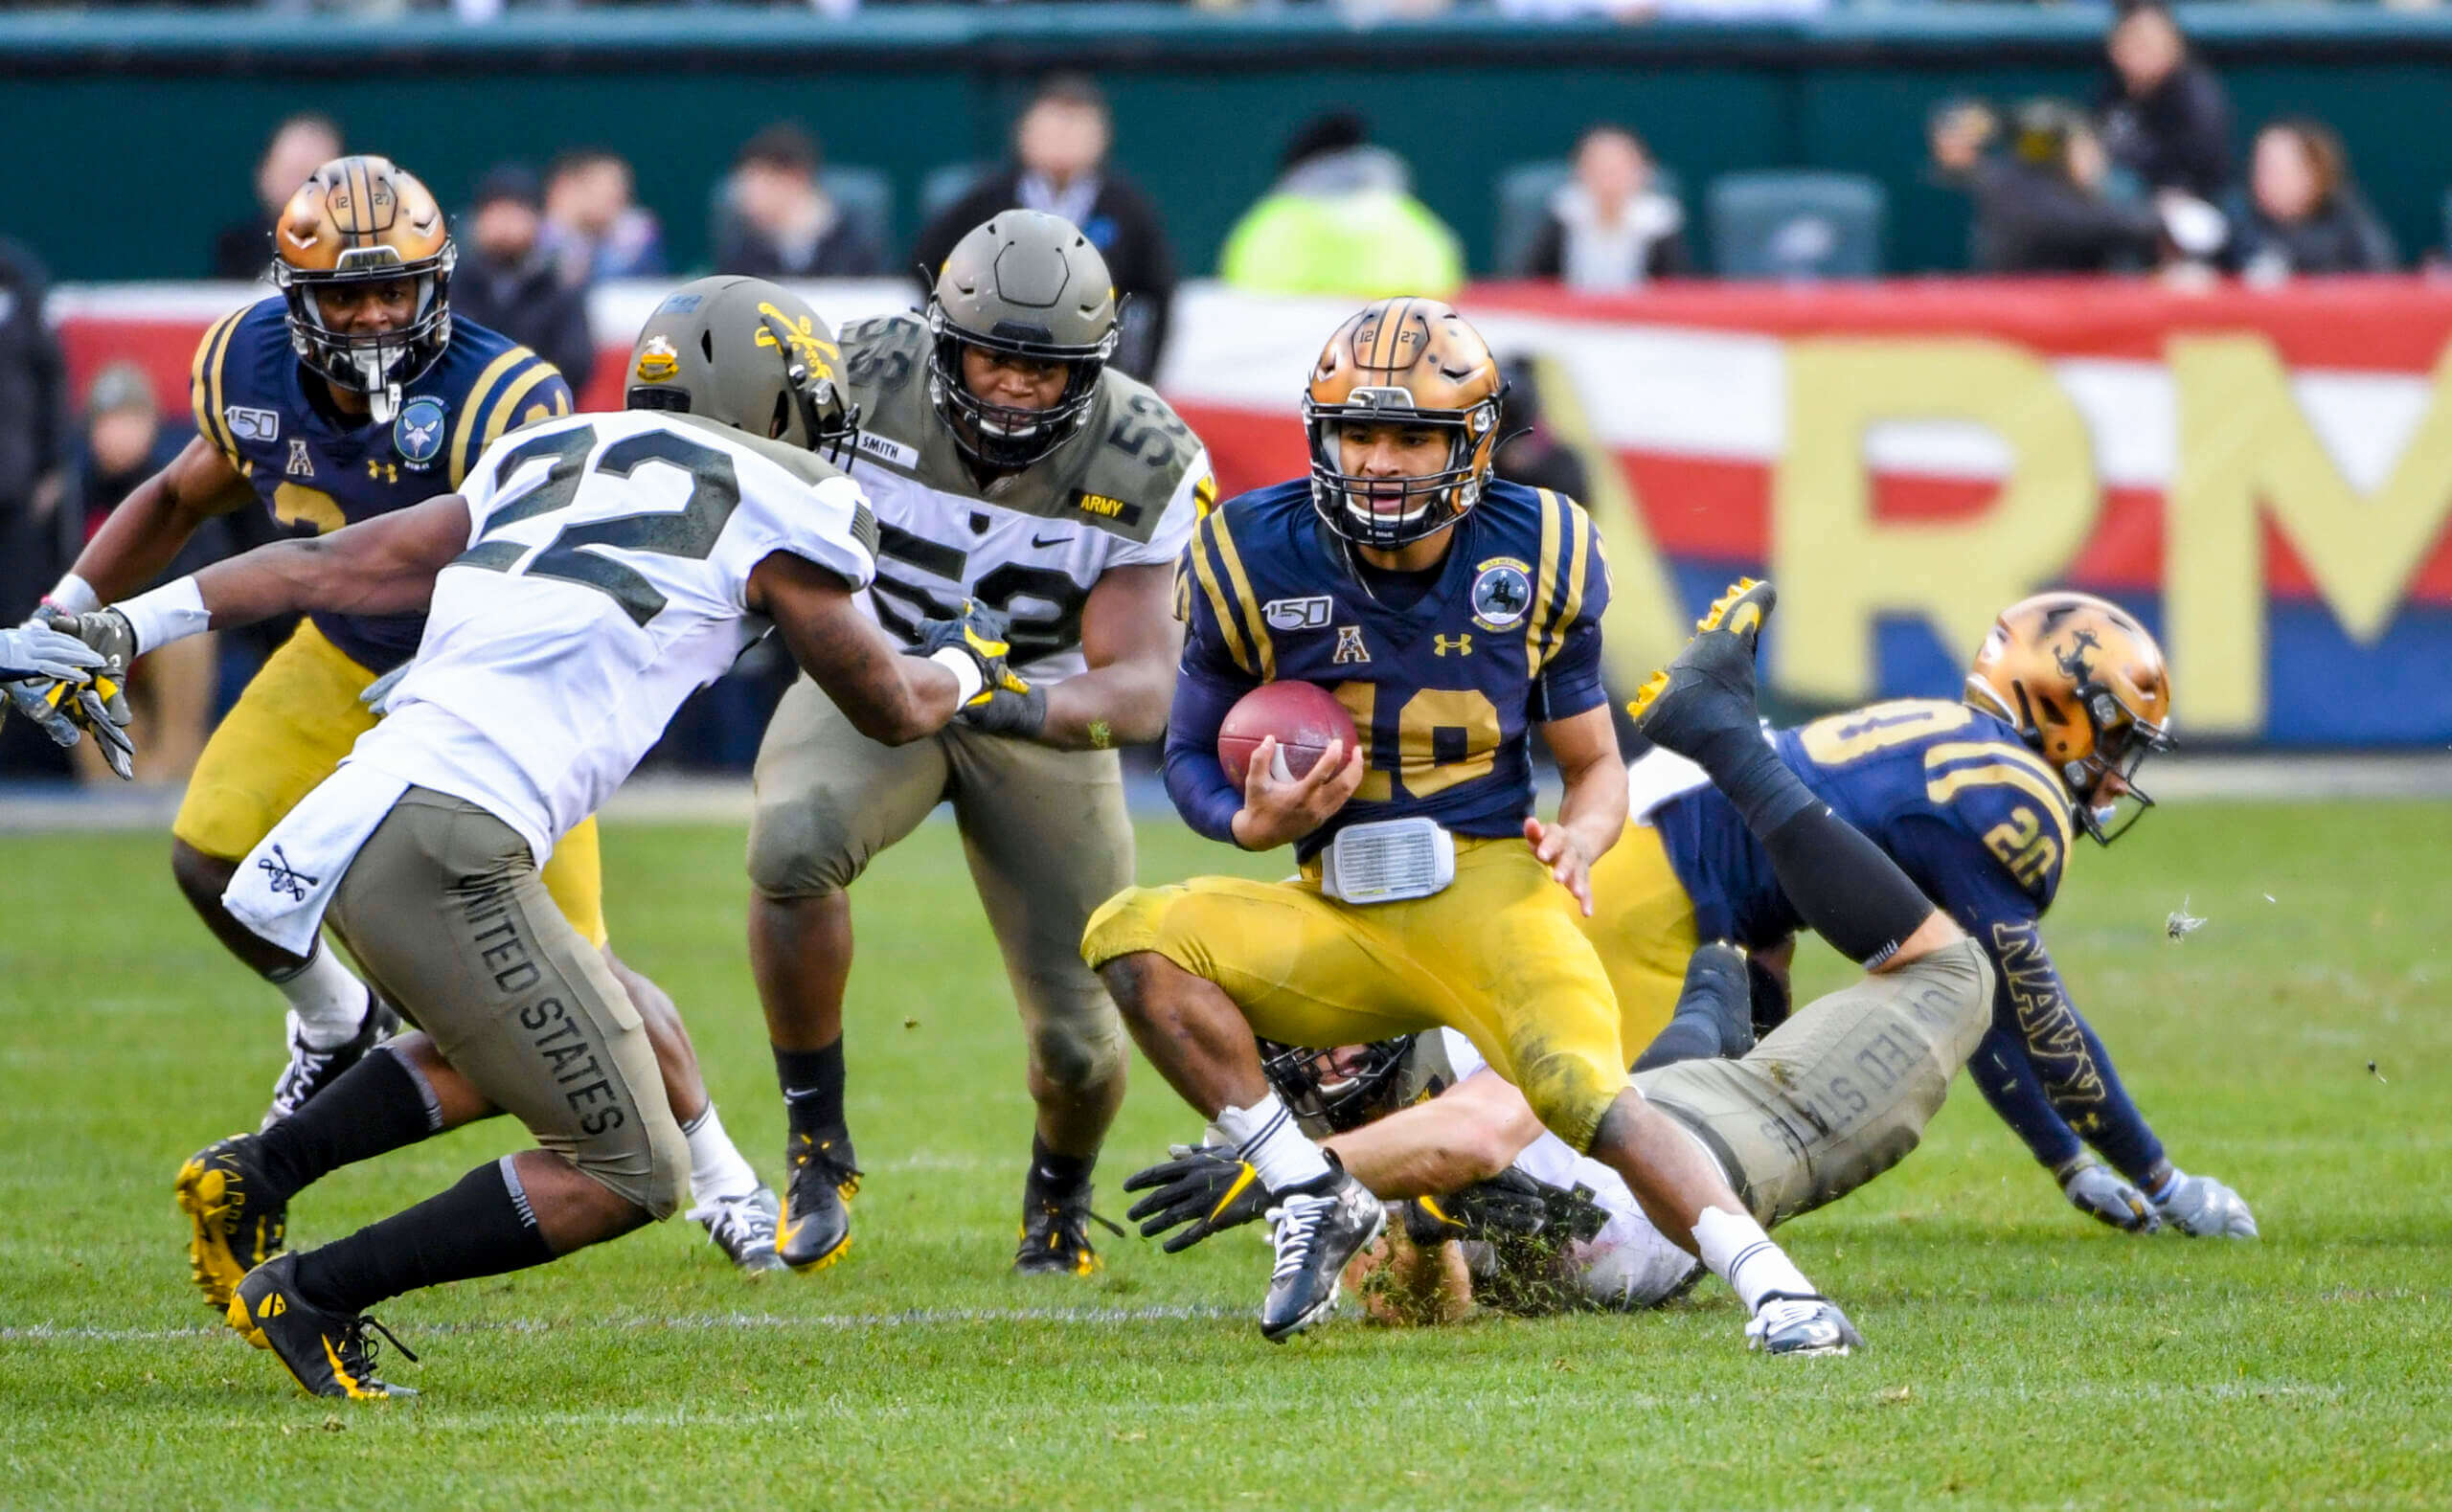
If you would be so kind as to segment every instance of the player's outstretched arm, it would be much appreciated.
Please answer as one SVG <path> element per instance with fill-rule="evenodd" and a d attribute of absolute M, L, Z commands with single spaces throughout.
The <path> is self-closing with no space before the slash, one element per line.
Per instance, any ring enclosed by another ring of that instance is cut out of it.
<path fill-rule="evenodd" d="M 467 546 L 470 523 L 465 502 L 457 495 L 445 495 L 323 536 L 276 542 L 218 563 L 106 609 L 73 617 L 55 611 L 54 625 L 84 640 L 123 668 L 137 656 L 204 631 L 243 626 L 284 614 L 316 610 L 373 616 L 413 614 L 428 606 L 436 575 Z"/>
<path fill-rule="evenodd" d="M 1501 1174 L 1544 1130 L 1521 1092 L 1486 1067 L 1435 1097 L 1321 1141 L 1375 1195 L 1390 1201 L 1448 1194 Z"/>
<path fill-rule="evenodd" d="M 776 552 L 750 573 L 747 606 L 772 619 L 793 657 L 862 733 L 889 746 L 907 743 L 939 731 L 987 688 L 1004 680 L 1002 643 L 977 651 L 952 646 L 924 655 L 904 655 L 858 607 L 853 591 L 835 574 L 798 555 Z"/>
<path fill-rule="evenodd" d="M 1100 749 L 1153 741 L 1166 730 L 1184 634 L 1169 607 L 1174 570 L 1164 563 L 1113 567 L 1101 575 L 1082 607 L 1081 644 L 1088 669 L 1078 675 L 1021 692 L 998 691 L 982 707 L 965 711 L 964 721 L 980 728 L 1065 750 Z"/>
<path fill-rule="evenodd" d="M 82 614 L 125 598 L 160 576 L 196 530 L 210 518 L 233 512 L 254 502 L 253 489 L 223 454 L 202 437 L 196 437 L 159 473 L 136 485 L 79 553 L 70 573 L 50 597 L 55 607 L 70 614 Z"/>
<path fill-rule="evenodd" d="M 1541 725 L 1542 733 L 1559 766 L 1565 790 L 1556 823 L 1545 824 L 1536 818 L 1526 820 L 1525 837 L 1556 881 L 1570 891 L 1587 918 L 1594 913 L 1589 869 L 1623 834 L 1629 806 L 1627 775 L 1609 711 L 1603 706 Z"/>

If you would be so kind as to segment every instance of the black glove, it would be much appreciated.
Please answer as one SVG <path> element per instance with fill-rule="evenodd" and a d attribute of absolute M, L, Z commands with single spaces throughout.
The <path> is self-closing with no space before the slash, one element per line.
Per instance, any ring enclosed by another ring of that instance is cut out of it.
<path fill-rule="evenodd" d="M 992 688 L 985 702 L 973 702 L 958 715 L 965 724 L 984 732 L 1022 739 L 1034 739 L 1043 730 L 1047 714 L 1047 694 L 1042 687 L 1031 686 L 1018 692 L 1007 688 Z"/>
<path fill-rule="evenodd" d="M 966 599 L 959 618 L 921 620 L 916 627 L 918 656 L 930 657 L 944 649 L 958 649 L 970 657 L 980 668 L 983 688 L 965 707 L 975 708 L 985 705 L 997 689 L 1025 692 L 1028 686 L 1007 669 L 1009 622 L 1005 614 Z"/>
<path fill-rule="evenodd" d="M 1270 1205 L 1269 1195 L 1253 1167 L 1225 1146 L 1170 1145 L 1169 1160 L 1136 1172 L 1124 1183 L 1125 1192 L 1151 1191 L 1127 1211 L 1127 1220 L 1143 1220 L 1139 1233 L 1148 1238 L 1179 1226 L 1189 1225 L 1163 1244 L 1165 1252 L 1176 1253 L 1216 1232 L 1260 1219 Z"/>
<path fill-rule="evenodd" d="M 1444 1196 L 1417 1198 L 1405 1204 L 1404 1214 L 1409 1238 L 1419 1247 L 1429 1247 L 1447 1240 L 1479 1239 L 1539 1234 L 1547 1225 L 1549 1212 L 1545 1195 L 1552 1188 L 1511 1166 L 1493 1177 Z"/>

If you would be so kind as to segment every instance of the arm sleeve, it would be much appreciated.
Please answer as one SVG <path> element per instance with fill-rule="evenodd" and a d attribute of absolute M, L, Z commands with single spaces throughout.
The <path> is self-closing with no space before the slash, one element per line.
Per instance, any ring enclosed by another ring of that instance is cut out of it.
<path fill-rule="evenodd" d="M 2081 1138 L 2131 1181 L 2142 1181 L 2163 1162 L 2163 1147 L 2123 1088 L 2100 1039 L 2077 1010 L 2040 936 L 2038 905 L 1972 836 L 1937 821 L 1919 820 L 1901 824 L 1894 848 L 1912 877 L 1945 907 L 1991 957 L 1998 976 L 1993 1024 L 1971 1067 L 1985 1096 L 2045 1165 L 2057 1166 L 2073 1156 Z"/>
<path fill-rule="evenodd" d="M 1217 735 L 1229 710 L 1260 680 L 1244 671 L 1222 645 L 1213 605 L 1192 579 L 1189 552 L 1178 569 L 1176 609 L 1188 628 L 1164 749 L 1164 777 L 1169 798 L 1188 825 L 1210 840 L 1235 845 L 1231 823 L 1243 804 L 1241 795 L 1229 779 L 1216 754 Z"/>

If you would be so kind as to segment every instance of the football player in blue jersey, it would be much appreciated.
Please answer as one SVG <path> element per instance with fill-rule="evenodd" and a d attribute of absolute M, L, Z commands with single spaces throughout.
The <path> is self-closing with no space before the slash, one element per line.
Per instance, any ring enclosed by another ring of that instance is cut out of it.
<path fill-rule="evenodd" d="M 62 614 L 82 614 L 148 588 L 204 520 L 260 504 L 299 535 L 322 534 L 453 491 L 485 448 L 515 425 L 572 413 L 572 391 L 561 374 L 523 345 L 452 315 L 448 292 L 456 253 L 439 203 L 419 180 L 380 156 L 348 156 L 324 164 L 291 198 L 273 229 L 271 275 L 280 291 L 215 322 L 198 346 L 190 374 L 197 438 L 161 472 L 132 490 L 45 601 Z M 395 1011 L 320 945 L 304 961 L 286 957 L 229 917 L 220 897 L 238 863 L 296 802 L 330 774 L 377 717 L 361 696 L 416 652 L 424 620 L 316 612 L 261 668 L 205 747 L 173 824 L 172 871 L 181 891 L 225 947 L 288 999 L 288 1060 L 262 1123 L 268 1128 L 337 1077 L 400 1024 Z M 544 883 L 579 932 L 602 950 L 651 1028 L 673 1108 L 690 1130 L 699 1221 L 744 1269 L 773 1269 L 775 1200 L 722 1132 L 670 999 L 606 950 L 597 829 L 591 819 L 562 840 L 544 869 Z M 272 1252 L 240 1234 L 219 1175 L 200 1157 L 183 1168 L 177 1189 L 193 1226 L 191 1260 L 210 1304 L 226 1306 L 230 1285 Z"/>
<path fill-rule="evenodd" d="M 1978 1086 L 2080 1209 L 2123 1230 L 2251 1238 L 2259 1231 L 2247 1204 L 2224 1183 L 2177 1168 L 2123 1085 L 2100 1041 L 2075 1007 L 2040 937 L 2040 919 L 2055 898 L 2078 831 L 2107 846 L 2151 803 L 2136 782 L 2141 763 L 2170 744 L 2171 688 L 2163 656 L 2150 632 L 2119 606 L 2086 594 L 2055 591 L 2021 601 L 2003 612 L 1975 659 L 1963 701 L 1906 700 L 1875 705 L 1773 733 L 1772 748 L 1816 795 L 1875 842 L 1991 955 L 1999 981 L 1992 1026 L 1968 1065 Z M 1798 907 L 1725 797 L 1709 787 L 1650 779 L 1657 756 L 1636 765 L 1636 785 L 1665 794 L 1595 876 L 1604 908 L 1591 929 L 1604 959 L 1635 966 L 1672 956 L 1699 935 L 1774 954 L 1801 924 Z"/>
<path fill-rule="evenodd" d="M 1333 1308 L 1341 1271 L 1385 1226 L 1382 1206 L 1300 1130 L 1265 1078 L 1254 1033 L 1286 1045 L 1349 1046 L 1442 1026 L 1457 1028 L 1566 1143 L 1619 1172 L 1662 1231 L 1728 1279 L 1749 1308 L 1748 1338 L 1772 1353 L 1842 1352 L 1860 1339 L 1749 1215 L 1702 1149 L 1628 1087 L 1619 1002 L 1580 923 L 1593 907 L 1591 867 L 1624 828 L 1626 782 L 1599 674 L 1600 621 L 1610 588 L 1592 523 L 1572 501 L 1490 478 L 1502 379 L 1482 339 L 1445 305 L 1397 298 L 1372 305 L 1337 329 L 1313 371 L 1304 407 L 1311 475 L 1237 498 L 1204 518 L 1187 551 L 1177 607 L 1190 625 L 1167 746 L 1167 783 L 1180 812 L 1204 836 L 1257 850 L 1294 843 L 1303 875 L 1277 885 L 1216 877 L 1123 891 L 1094 914 L 1082 941 L 1143 1049 L 1178 1093 L 1222 1130 L 1272 1196 L 1276 1263 L 1260 1321 L 1273 1341 L 1306 1328 Z M 1215 755 L 1223 716 L 1243 692 L 1276 678 L 1324 685 L 1354 714 L 1358 750 L 1329 749 L 1305 777 L 1280 777 L 1264 741 L 1238 789 Z M 1834 930 L 1927 993 L 1990 991 L 1982 957 L 1922 898 L 1872 887 L 1834 866 L 1851 920 Z M 1745 658 L 1742 699 L 1696 695 L 1691 667 L 1661 702 L 1679 741 L 1697 746 L 1734 719 L 1754 742 L 1750 661 L 1764 604 L 1733 594 L 1685 660 Z M 1555 824 L 1533 817 L 1529 738 L 1537 726 L 1566 788 Z M 1781 823 L 1801 784 L 1747 767 L 1733 778 Z"/>

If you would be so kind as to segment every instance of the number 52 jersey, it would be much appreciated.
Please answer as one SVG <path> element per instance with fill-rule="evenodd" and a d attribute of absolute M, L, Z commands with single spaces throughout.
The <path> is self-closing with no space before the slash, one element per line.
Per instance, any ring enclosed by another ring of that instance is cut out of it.
<path fill-rule="evenodd" d="M 770 623 L 746 605 L 750 573 L 771 553 L 789 553 L 832 572 L 855 592 L 873 579 L 875 524 L 856 484 L 810 453 L 684 415 L 632 412 L 570 417 L 528 429 L 488 450 L 463 485 L 472 524 L 469 549 L 438 575 L 417 660 L 393 697 L 389 717 L 360 740 L 351 759 L 488 808 L 522 833 L 540 866 L 558 837 L 594 812 L 629 774 L 692 691 L 719 678 Z"/>
<path fill-rule="evenodd" d="M 1012 668 L 1035 682 L 1054 682 L 1085 669 L 1079 640 L 1082 605 L 1101 575 L 1113 566 L 1174 563 L 1193 523 L 1215 501 L 1215 485 L 1203 444 L 1157 394 L 1110 367 L 1103 372 L 1083 428 L 1043 461 L 982 487 L 928 396 L 931 334 L 920 317 L 899 314 L 851 324 L 840 337 L 847 376 L 862 414 L 859 453 L 851 469 L 877 512 L 880 539 L 873 604 L 878 622 L 906 644 L 919 619 L 954 617 L 968 598 L 1010 615 Z"/>

